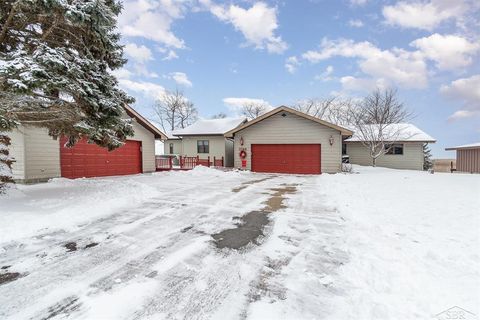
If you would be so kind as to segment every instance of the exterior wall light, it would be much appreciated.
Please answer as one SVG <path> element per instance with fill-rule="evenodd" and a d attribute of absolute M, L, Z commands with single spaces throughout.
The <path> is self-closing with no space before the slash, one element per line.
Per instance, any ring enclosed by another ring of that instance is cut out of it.
<path fill-rule="evenodd" d="M 334 143 L 334 139 L 332 135 L 331 135 L 329 139 L 329 142 L 332 147 Z"/>

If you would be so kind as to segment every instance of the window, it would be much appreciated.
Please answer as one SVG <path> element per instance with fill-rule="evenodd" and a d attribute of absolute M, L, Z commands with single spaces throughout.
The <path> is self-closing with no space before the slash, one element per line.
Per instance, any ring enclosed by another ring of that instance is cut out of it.
<path fill-rule="evenodd" d="M 346 143 L 342 143 L 342 155 L 347 155 L 347 145 Z"/>
<path fill-rule="evenodd" d="M 175 144 L 171 143 L 169 145 L 169 154 L 174 154 L 174 145 Z"/>
<path fill-rule="evenodd" d="M 385 147 L 386 151 L 387 149 L 386 154 L 391 155 L 403 155 L 404 147 L 404 145 L 402 144 L 394 144 L 392 145 L 386 145 Z"/>
<path fill-rule="evenodd" d="M 209 140 L 197 140 L 197 153 L 209 153 Z"/>

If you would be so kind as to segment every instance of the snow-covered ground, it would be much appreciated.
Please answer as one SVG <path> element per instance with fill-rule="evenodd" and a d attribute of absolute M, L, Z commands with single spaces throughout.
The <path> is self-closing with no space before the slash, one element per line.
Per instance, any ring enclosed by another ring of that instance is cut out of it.
<path fill-rule="evenodd" d="M 224 172 L 200 167 L 190 172 L 171 172 L 112 178 L 70 180 L 58 179 L 46 184 L 23 186 L 8 198 L 0 197 L 0 319 L 99 319 L 241 319 L 434 319 L 437 314 L 455 305 L 480 316 L 480 175 L 440 174 L 372 168 L 354 167 L 358 173 L 314 176 L 264 175 L 245 172 Z M 238 217 L 265 207 L 265 202 L 282 186 L 296 184 L 297 192 L 286 194 L 285 207 L 269 215 L 271 220 L 259 245 L 251 245 L 241 250 L 217 249 L 210 235 L 235 227 Z M 8 282 L 1 280 L 7 274 L 19 276 Z"/>

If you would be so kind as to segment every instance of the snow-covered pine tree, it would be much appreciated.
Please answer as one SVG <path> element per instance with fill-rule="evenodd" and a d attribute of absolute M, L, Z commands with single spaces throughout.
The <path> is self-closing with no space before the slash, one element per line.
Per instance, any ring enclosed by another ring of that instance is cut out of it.
<path fill-rule="evenodd" d="M 119 43 L 120 36 L 116 31 L 116 20 L 122 8 L 120 1 L 114 0 L 1 0 L 0 11 L 0 132 L 10 130 L 19 125 L 30 125 L 48 128 L 50 135 L 54 137 L 65 135 L 69 137 L 68 145 L 72 145 L 82 137 L 87 137 L 90 141 L 111 149 L 121 146 L 126 137 L 134 134 L 130 121 L 122 119 L 123 105 L 133 102 L 132 98 L 118 88 L 118 82 L 110 71 L 122 67 L 126 61 L 123 57 L 123 48 Z"/>
<path fill-rule="evenodd" d="M 433 167 L 433 163 L 432 158 L 431 151 L 427 143 L 423 144 L 423 155 L 424 159 L 423 166 L 423 170 L 425 170 L 425 171 L 430 169 Z"/>
<path fill-rule="evenodd" d="M 4 193 L 8 183 L 13 182 L 11 171 L 12 160 L 9 156 L 8 147 L 10 144 L 10 139 L 4 132 L 0 132 L 0 194 Z"/>

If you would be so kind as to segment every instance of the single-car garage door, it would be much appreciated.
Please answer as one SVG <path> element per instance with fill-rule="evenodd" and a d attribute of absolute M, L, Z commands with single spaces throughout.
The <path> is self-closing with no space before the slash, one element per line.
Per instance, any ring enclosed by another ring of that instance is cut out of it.
<path fill-rule="evenodd" d="M 282 173 L 305 174 L 321 174 L 321 144 L 251 144 L 251 151 L 252 171 L 259 172 Z"/>
<path fill-rule="evenodd" d="M 85 140 L 78 141 L 73 148 L 67 148 L 64 146 L 66 142 L 66 137 L 60 140 L 60 150 L 61 176 L 68 178 L 93 177 L 135 174 L 142 172 L 142 165 L 141 142 L 137 141 L 127 140 L 123 146 L 113 151 L 109 151 L 105 148 L 100 147 L 94 144 L 90 144 Z"/>

